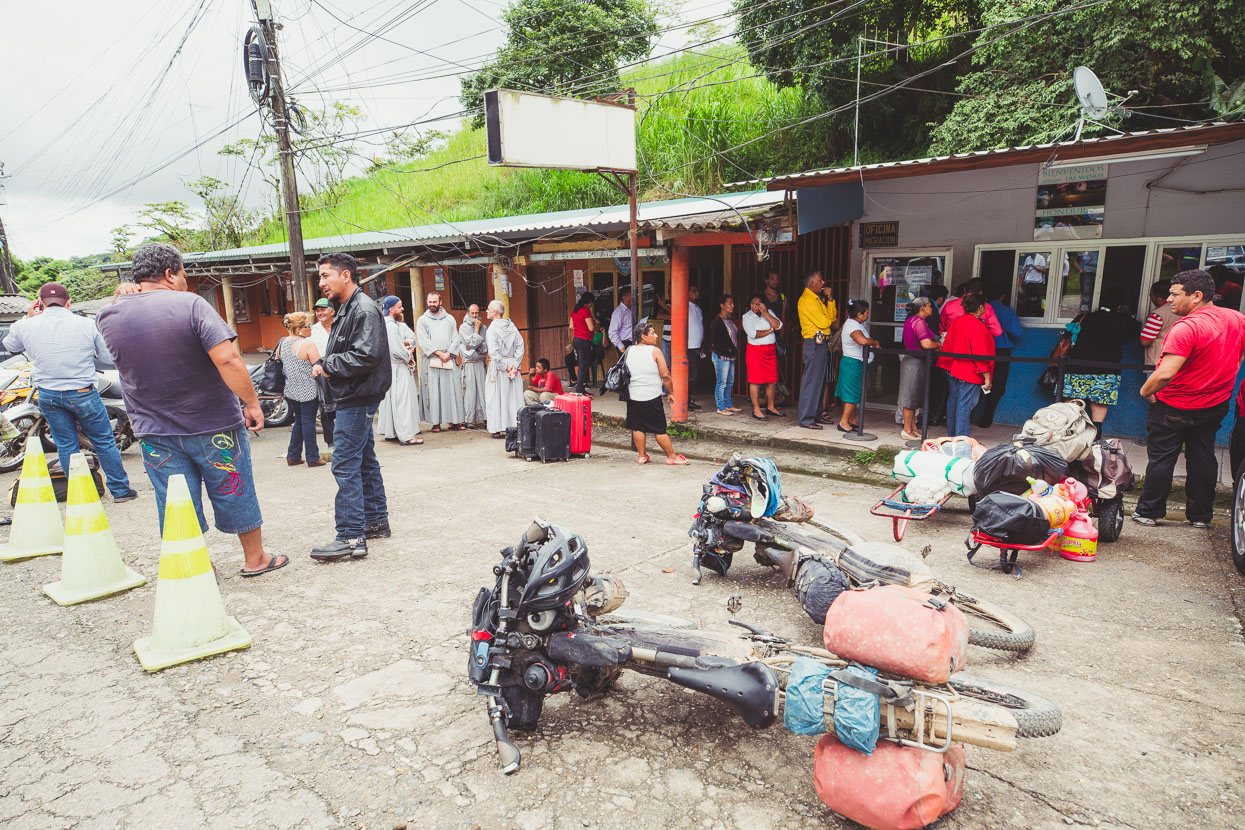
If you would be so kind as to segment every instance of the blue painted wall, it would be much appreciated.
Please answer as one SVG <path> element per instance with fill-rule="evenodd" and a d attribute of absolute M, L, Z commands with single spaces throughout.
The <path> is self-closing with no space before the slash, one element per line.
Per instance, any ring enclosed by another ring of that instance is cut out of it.
<path fill-rule="evenodd" d="M 997 409 L 995 418 L 998 423 L 1021 424 L 1035 411 L 1053 400 L 1038 387 L 1037 382 L 1045 368 L 1045 364 L 1013 364 L 1004 396 Z M 1138 438 L 1145 436 L 1145 422 L 1148 405 L 1138 394 L 1144 378 L 1139 370 L 1127 370 L 1122 373 L 1119 404 L 1110 408 L 1104 427 L 1107 434 Z M 1048 357 L 1054 347 L 1062 330 L 1057 328 L 1026 328 L 1023 337 L 1012 353 L 1018 357 Z M 1131 343 L 1124 348 L 1123 363 L 1138 364 L 1144 362 L 1144 355 L 1139 343 Z M 1217 445 L 1226 446 L 1234 415 L 1230 412 L 1216 438 Z M 1245 377 L 1245 366 L 1240 374 Z M 1238 387 L 1242 378 L 1238 375 Z"/>

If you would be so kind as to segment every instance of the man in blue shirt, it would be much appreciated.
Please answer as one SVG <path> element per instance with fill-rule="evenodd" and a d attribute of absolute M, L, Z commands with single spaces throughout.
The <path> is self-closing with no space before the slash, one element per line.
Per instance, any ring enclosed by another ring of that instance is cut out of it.
<path fill-rule="evenodd" d="M 995 296 L 989 303 L 1002 330 L 1000 335 L 995 336 L 996 356 L 991 395 L 983 395 L 972 413 L 971 418 L 976 426 L 984 428 L 989 427 L 993 424 L 995 411 L 1005 392 L 1007 379 L 1010 369 L 1010 362 L 996 360 L 1000 356 L 1010 356 L 1016 343 L 1020 340 L 1023 332 L 1016 312 L 1004 302 L 1010 293 L 1010 285 L 996 285 L 994 289 Z"/>
<path fill-rule="evenodd" d="M 38 393 L 38 405 L 47 422 L 53 440 L 57 446 L 61 469 L 67 474 L 71 455 L 79 451 L 78 428 L 86 436 L 94 450 L 106 476 L 109 491 L 116 502 L 129 501 L 137 497 L 124 470 L 107 412 L 96 388 L 96 357 L 111 362 L 111 356 L 94 322 L 69 311 L 70 300 L 66 288 L 58 282 L 48 282 L 41 287 L 39 300 L 30 303 L 26 319 L 14 323 L 3 343 L 12 352 L 26 352 L 33 362 L 33 377 Z"/>

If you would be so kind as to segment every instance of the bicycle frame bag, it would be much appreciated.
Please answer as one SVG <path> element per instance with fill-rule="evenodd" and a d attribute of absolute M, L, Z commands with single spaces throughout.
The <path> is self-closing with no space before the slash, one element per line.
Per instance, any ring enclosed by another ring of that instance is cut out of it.
<path fill-rule="evenodd" d="M 963 745 L 955 744 L 944 754 L 882 741 L 869 756 L 845 746 L 832 735 L 824 735 L 816 746 L 814 764 L 814 784 L 819 798 L 834 812 L 874 830 L 913 830 L 927 826 L 959 805 L 963 792 L 965 755 Z"/>
<path fill-rule="evenodd" d="M 896 585 L 873 586 L 842 592 L 827 613 L 823 633 L 825 648 L 843 659 L 858 662 L 882 671 L 934 684 L 945 684 L 951 674 L 964 668 L 966 664 L 968 640 L 968 624 L 962 612 L 946 601 L 923 592 Z"/>

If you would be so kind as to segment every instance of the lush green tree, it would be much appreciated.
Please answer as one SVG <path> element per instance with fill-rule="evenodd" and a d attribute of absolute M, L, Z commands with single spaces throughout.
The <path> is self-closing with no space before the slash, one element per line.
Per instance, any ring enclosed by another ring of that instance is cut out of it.
<path fill-rule="evenodd" d="M 185 203 L 175 200 L 145 204 L 138 212 L 138 225 L 156 232 L 156 239 L 166 241 L 184 251 L 191 249 L 195 241 L 197 218 Z"/>
<path fill-rule="evenodd" d="M 1002 26 L 978 35 L 972 70 L 962 78 L 957 91 L 963 95 L 949 115 L 933 128 L 931 152 L 945 153 L 1046 142 L 1070 136 L 1079 114 L 1072 83 L 1072 70 L 1079 64 L 1095 70 L 1108 93 L 1121 95 L 1138 90 L 1127 103 L 1128 117 L 1113 119 L 1120 130 L 1131 131 L 1178 126 L 1182 121 L 1239 115 L 1239 87 L 1232 88 L 1220 78 L 1238 78 L 1245 73 L 1245 2 L 1241 0 L 1119 0 L 1054 17 L 1023 28 Z M 993 25 L 1080 5 L 1084 0 L 984 0 L 983 25 Z M 1091 136 L 1103 131 L 1089 124 L 1082 135 Z"/>
<path fill-rule="evenodd" d="M 483 92 L 496 87 L 584 97 L 616 92 L 622 88 L 618 67 L 622 62 L 646 57 L 657 28 L 657 12 L 649 0 L 516 0 L 501 14 L 508 30 L 506 43 L 498 50 L 495 59 L 461 82 L 460 101 L 467 111 L 483 108 Z M 483 112 L 473 113 L 475 126 L 483 125 Z"/>
<path fill-rule="evenodd" d="M 842 108 L 837 114 L 826 116 L 829 128 L 825 133 L 830 146 L 819 148 L 824 159 L 833 159 L 852 153 L 854 131 L 857 54 L 862 48 L 860 126 L 861 158 L 905 158 L 928 144 L 929 122 L 938 122 L 949 111 L 955 101 L 944 93 L 953 90 L 960 74 L 970 68 L 967 59 L 954 61 L 949 67 L 934 69 L 968 48 L 967 38 L 953 38 L 917 46 L 897 48 L 867 40 L 861 48 L 860 36 L 893 44 L 915 44 L 979 25 L 981 0 L 867 0 L 863 4 L 827 3 L 823 0 L 788 0 L 776 3 L 734 0 L 738 36 L 754 65 L 771 73 L 771 78 L 781 86 L 797 86 L 817 97 L 826 111 Z M 914 86 L 926 91 L 898 90 L 868 101 L 863 99 L 920 75 Z"/>
<path fill-rule="evenodd" d="M 243 247 L 246 236 L 257 226 L 257 218 L 254 212 L 246 210 L 240 203 L 239 194 L 230 191 L 225 182 L 210 176 L 204 176 L 185 185 L 204 202 L 205 225 L 196 242 L 196 247 L 211 250 Z"/>

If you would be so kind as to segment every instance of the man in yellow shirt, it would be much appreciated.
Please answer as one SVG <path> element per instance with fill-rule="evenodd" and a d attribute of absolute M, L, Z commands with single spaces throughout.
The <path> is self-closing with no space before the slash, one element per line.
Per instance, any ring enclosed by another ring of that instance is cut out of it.
<path fill-rule="evenodd" d="M 829 362 L 829 349 L 830 339 L 837 320 L 837 309 L 833 299 L 829 298 L 820 272 L 812 271 L 805 280 L 806 288 L 798 300 L 797 307 L 803 341 L 802 352 L 802 373 L 798 407 L 799 427 L 822 430 L 819 415 Z"/>

